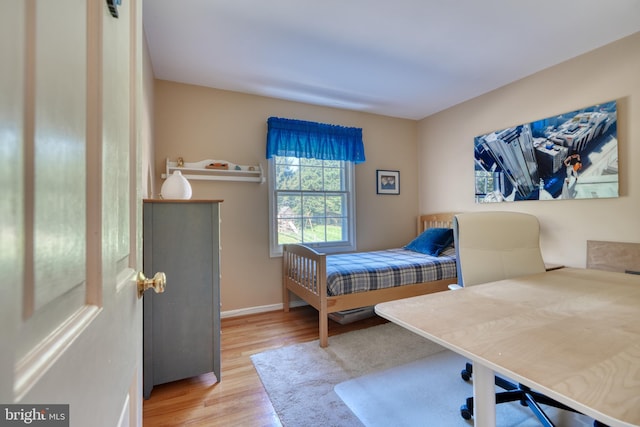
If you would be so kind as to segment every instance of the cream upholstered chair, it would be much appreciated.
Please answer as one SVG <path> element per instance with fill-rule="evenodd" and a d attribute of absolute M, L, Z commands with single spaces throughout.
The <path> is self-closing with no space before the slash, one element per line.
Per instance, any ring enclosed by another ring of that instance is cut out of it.
<path fill-rule="evenodd" d="M 458 261 L 457 265 L 459 282 L 460 286 L 468 286 L 525 275 L 544 272 L 545 268 L 539 244 L 539 223 L 535 216 L 523 213 L 501 212 L 482 212 L 459 214 L 454 217 L 454 238 Z"/>
<path fill-rule="evenodd" d="M 499 211 L 501 212 L 480 212 L 459 214 L 454 217 L 453 225 L 455 246 L 457 254 L 458 287 L 469 286 L 537 273 L 542 273 L 546 271 L 539 244 L 539 222 L 535 216 L 522 213 Z M 530 407 L 543 425 L 554 426 L 538 404 L 540 403 L 572 411 L 572 409 L 532 390 L 522 384 L 515 384 L 500 377 L 496 377 L 496 385 L 505 390 L 496 394 L 496 404 L 517 401 Z M 465 404 L 460 407 L 462 418 L 469 419 L 473 416 L 473 398 L 468 398 Z M 472 366 L 468 362 L 460 374 L 466 382 L 472 377 Z"/>

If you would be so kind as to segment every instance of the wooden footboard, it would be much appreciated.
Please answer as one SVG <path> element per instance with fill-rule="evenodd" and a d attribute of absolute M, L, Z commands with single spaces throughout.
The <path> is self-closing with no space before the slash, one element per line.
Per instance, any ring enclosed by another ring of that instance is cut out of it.
<path fill-rule="evenodd" d="M 326 256 L 304 245 L 291 244 L 283 246 L 283 297 L 284 311 L 288 313 L 290 304 L 289 292 L 292 292 L 319 311 L 319 325 L 320 347 L 326 347 L 328 343 L 328 319 L 326 273 Z"/>
<path fill-rule="evenodd" d="M 326 255 L 318 252 L 310 248 L 303 245 L 293 244 L 283 246 L 283 289 L 284 293 L 283 298 L 285 311 L 289 311 L 289 291 L 293 292 L 315 308 L 319 310 L 321 307 L 321 300 L 326 298 L 327 293 L 326 280 Z"/>

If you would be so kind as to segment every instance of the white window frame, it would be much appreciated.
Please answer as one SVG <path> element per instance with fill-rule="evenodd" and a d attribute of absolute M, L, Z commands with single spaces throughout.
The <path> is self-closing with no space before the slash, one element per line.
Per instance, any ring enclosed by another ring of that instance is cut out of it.
<path fill-rule="evenodd" d="M 311 247 L 319 252 L 324 253 L 350 252 L 356 250 L 356 240 L 355 219 L 356 215 L 355 176 L 355 168 L 353 163 L 348 161 L 343 161 L 345 168 L 345 184 L 347 195 L 347 207 L 348 211 L 347 220 L 348 228 L 347 237 L 347 241 L 339 242 L 323 242 L 305 243 L 306 246 Z M 275 170 L 275 159 L 271 157 L 268 161 L 269 210 L 269 223 L 270 257 L 281 257 L 283 250 L 282 245 L 278 244 L 278 234 L 276 194 L 275 183 L 276 183 Z"/>

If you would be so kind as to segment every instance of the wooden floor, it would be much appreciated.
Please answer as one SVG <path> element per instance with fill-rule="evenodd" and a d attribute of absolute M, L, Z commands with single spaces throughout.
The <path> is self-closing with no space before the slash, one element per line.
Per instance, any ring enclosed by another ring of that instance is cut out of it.
<path fill-rule="evenodd" d="M 231 426 L 256 427 L 281 425 L 250 359 L 250 355 L 270 349 L 318 339 L 318 315 L 315 309 L 308 307 L 298 307 L 287 313 L 280 311 L 226 319 L 222 319 L 222 339 L 221 382 L 215 384 L 215 376 L 210 374 L 166 384 L 155 386 L 149 399 L 144 401 L 143 420 L 145 427 L 164 426 Z M 384 319 L 374 317 L 347 325 L 329 322 L 329 336 L 384 323 Z"/>

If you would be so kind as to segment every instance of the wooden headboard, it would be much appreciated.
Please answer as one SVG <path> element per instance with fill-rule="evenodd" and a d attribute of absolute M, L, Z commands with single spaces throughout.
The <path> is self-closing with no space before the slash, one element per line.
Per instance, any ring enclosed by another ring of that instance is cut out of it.
<path fill-rule="evenodd" d="M 427 229 L 436 227 L 441 228 L 452 228 L 453 218 L 456 213 L 449 213 L 440 213 L 428 214 L 422 215 L 418 217 L 417 225 L 417 229 L 418 235 Z"/>

